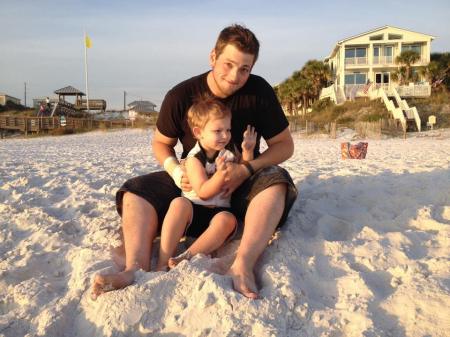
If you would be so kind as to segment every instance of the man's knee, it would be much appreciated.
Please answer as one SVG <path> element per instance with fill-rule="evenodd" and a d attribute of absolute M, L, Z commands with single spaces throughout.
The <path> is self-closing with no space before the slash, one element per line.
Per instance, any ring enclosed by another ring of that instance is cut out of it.
<path fill-rule="evenodd" d="M 146 200 L 131 192 L 126 191 L 123 195 L 122 203 L 124 208 L 128 206 L 133 205 L 137 202 L 144 201 L 146 202 Z"/>
<path fill-rule="evenodd" d="M 258 196 L 261 198 L 264 197 L 269 197 L 284 204 L 285 198 L 287 191 L 287 184 L 285 183 L 277 183 L 267 187 L 267 188 L 261 191 L 260 192 Z"/>

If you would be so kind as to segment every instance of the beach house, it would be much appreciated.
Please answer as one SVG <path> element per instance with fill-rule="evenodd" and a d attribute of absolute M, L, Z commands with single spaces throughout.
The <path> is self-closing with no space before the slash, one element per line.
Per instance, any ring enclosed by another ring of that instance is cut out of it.
<path fill-rule="evenodd" d="M 130 117 L 133 118 L 138 117 L 136 116 L 141 115 L 146 116 L 144 115 L 151 116 L 157 114 L 156 108 L 156 104 L 150 101 L 146 100 L 138 100 L 132 102 L 128 104 L 128 112 Z"/>
<path fill-rule="evenodd" d="M 12 96 L 0 92 L 0 105 L 6 105 L 7 102 L 11 102 L 19 105 L 20 103 L 21 105 L 21 100 Z"/>
<path fill-rule="evenodd" d="M 402 114 L 407 115 L 402 123 L 412 118 L 413 111 L 404 111 L 409 109 L 404 98 L 411 97 L 425 97 L 431 95 L 431 85 L 427 82 L 420 69 L 429 64 L 430 60 L 431 42 L 435 37 L 430 35 L 390 26 L 384 26 L 338 41 L 334 47 L 329 56 L 325 58 L 324 62 L 329 65 L 332 75 L 332 84 L 321 91 L 320 99 L 329 98 L 337 104 L 360 97 L 379 98 L 383 99 L 389 111 L 395 108 L 403 108 Z M 415 51 L 419 57 L 415 62 L 409 65 L 411 76 L 407 83 L 402 79 L 405 69 L 405 64 L 397 62 L 397 57 L 405 51 Z"/>

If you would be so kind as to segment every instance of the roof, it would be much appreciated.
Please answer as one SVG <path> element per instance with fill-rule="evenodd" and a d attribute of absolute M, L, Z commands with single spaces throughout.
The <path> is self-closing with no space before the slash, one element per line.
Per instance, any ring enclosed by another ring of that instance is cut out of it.
<path fill-rule="evenodd" d="M 15 97 L 2 92 L 0 92 L 0 96 L 5 96 L 16 99 L 20 99 Z"/>
<path fill-rule="evenodd" d="M 431 38 L 431 40 L 435 39 L 435 37 L 431 35 L 417 32 L 410 30 L 397 27 L 388 25 L 385 25 L 359 34 L 346 38 L 343 39 L 337 42 L 330 54 L 330 55 L 325 58 L 325 62 L 326 61 L 332 57 L 339 47 L 339 46 L 347 41 L 366 35 L 374 33 L 382 30 L 391 28 L 409 32 L 417 34 L 419 34 L 427 36 Z"/>
<path fill-rule="evenodd" d="M 130 108 L 135 106 L 138 105 L 147 105 L 156 107 L 156 104 L 152 103 L 151 101 L 143 100 L 137 100 L 139 101 L 134 101 L 128 104 L 127 106 L 131 107 Z"/>
<path fill-rule="evenodd" d="M 54 91 L 55 94 L 64 95 L 78 95 L 85 96 L 85 94 L 79 90 L 71 86 L 67 86 L 67 87 L 62 88 Z"/>
<path fill-rule="evenodd" d="M 130 107 L 130 110 L 133 110 L 140 113 L 145 113 L 156 112 L 154 108 L 157 105 L 151 104 L 135 104 L 134 106 Z"/>
<path fill-rule="evenodd" d="M 342 44 L 342 43 L 355 38 L 369 34 L 382 30 L 390 28 L 398 29 L 401 30 L 418 34 L 426 35 L 430 37 L 432 38 L 430 39 L 435 39 L 435 37 L 431 35 L 417 32 L 410 30 L 392 26 L 388 25 L 384 25 L 386 26 L 379 27 L 366 32 L 361 33 L 354 36 L 349 37 L 342 40 L 338 41 L 338 44 Z"/>

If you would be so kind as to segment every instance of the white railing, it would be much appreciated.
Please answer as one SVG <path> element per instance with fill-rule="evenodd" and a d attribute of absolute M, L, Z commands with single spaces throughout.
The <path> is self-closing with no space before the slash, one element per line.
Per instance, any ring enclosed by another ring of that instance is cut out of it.
<path fill-rule="evenodd" d="M 393 56 L 374 56 L 373 59 L 373 64 L 377 64 L 376 65 L 380 64 L 385 65 L 389 65 L 394 64 L 394 61 Z"/>
<path fill-rule="evenodd" d="M 323 88 L 322 89 L 320 94 L 319 99 L 323 99 L 328 98 L 335 103 L 337 103 L 337 100 L 334 85 L 331 85 L 331 86 Z"/>
<path fill-rule="evenodd" d="M 347 99 L 353 100 L 357 95 L 360 90 L 365 85 L 358 85 L 350 84 L 346 84 L 344 87 L 344 91 L 346 99 L 349 100 Z"/>
<path fill-rule="evenodd" d="M 405 110 L 404 109 L 406 117 L 408 120 L 414 119 L 415 122 L 418 130 L 420 133 L 421 129 L 421 120 L 416 107 L 412 107 Z"/>
<path fill-rule="evenodd" d="M 396 108 L 392 100 L 389 99 L 385 91 L 382 87 L 375 87 L 374 89 L 369 92 L 369 96 L 371 99 L 382 98 L 383 101 L 388 111 L 392 113 L 394 119 L 395 119 L 399 120 L 401 124 L 404 131 L 405 133 L 407 126 L 407 122 L 404 114 L 402 109 L 400 107 Z"/>
<path fill-rule="evenodd" d="M 418 131 L 421 132 L 421 120 L 416 107 L 413 107 L 412 109 L 414 113 L 414 117 L 417 127 Z"/>
<path fill-rule="evenodd" d="M 367 65 L 368 63 L 368 58 L 366 57 L 353 57 L 351 58 L 345 58 L 345 65 Z"/>
<path fill-rule="evenodd" d="M 421 84 L 417 85 L 413 84 L 414 85 L 409 85 L 407 86 L 403 85 L 397 87 L 398 94 L 402 97 L 429 97 L 431 94 L 431 86 L 428 84 Z"/>
<path fill-rule="evenodd" d="M 405 111 L 409 109 L 409 106 L 406 100 L 401 99 L 401 98 L 399 94 L 396 89 L 397 88 L 392 87 L 390 91 L 391 95 L 393 95 L 396 101 L 398 106 L 403 110 L 405 110 Z M 407 117 L 408 119 L 410 118 L 408 117 Z"/>

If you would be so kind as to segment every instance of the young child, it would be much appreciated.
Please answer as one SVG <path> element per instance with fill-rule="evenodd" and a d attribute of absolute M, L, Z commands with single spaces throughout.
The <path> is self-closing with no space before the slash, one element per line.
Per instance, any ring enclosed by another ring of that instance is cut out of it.
<path fill-rule="evenodd" d="M 185 159 L 186 174 L 193 189 L 189 192 L 182 192 L 182 196 L 172 200 L 162 225 L 159 257 L 157 267 L 157 271 L 165 271 L 168 267 L 172 268 L 184 259 L 188 259 L 199 253 L 208 254 L 216 250 L 229 238 L 233 235 L 237 227 L 237 221 L 235 217 L 230 211 L 230 198 L 222 197 L 227 162 L 238 161 L 241 156 L 231 141 L 231 112 L 223 103 L 211 97 L 202 97 L 192 105 L 188 112 L 188 124 L 197 142 Z M 242 147 L 242 161 L 248 161 L 253 159 L 253 152 L 256 142 L 256 133 L 253 127 L 248 126 L 245 132 Z M 173 259 L 178 244 L 183 235 L 198 238 L 186 251 Z"/>

